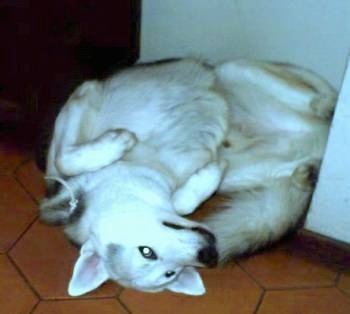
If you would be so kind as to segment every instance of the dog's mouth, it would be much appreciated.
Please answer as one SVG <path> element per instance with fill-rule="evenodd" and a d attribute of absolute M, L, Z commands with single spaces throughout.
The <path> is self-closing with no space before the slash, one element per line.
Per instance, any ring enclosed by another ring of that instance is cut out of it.
<path fill-rule="evenodd" d="M 163 224 L 165 226 L 177 230 L 188 230 L 196 233 L 200 235 L 204 239 L 206 243 L 197 253 L 197 262 L 202 266 L 212 268 L 217 266 L 219 256 L 216 247 L 216 238 L 214 234 L 208 230 L 200 226 L 192 227 L 188 227 L 168 222 L 164 221 Z"/>

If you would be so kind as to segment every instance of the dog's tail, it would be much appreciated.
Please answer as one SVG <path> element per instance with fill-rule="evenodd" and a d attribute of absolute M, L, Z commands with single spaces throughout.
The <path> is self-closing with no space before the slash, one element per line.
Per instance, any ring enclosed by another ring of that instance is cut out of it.
<path fill-rule="evenodd" d="M 304 214 L 309 204 L 318 171 L 318 162 L 314 161 L 300 165 L 293 173 L 294 175 L 272 180 L 268 182 L 263 186 L 255 189 L 236 192 L 229 196 L 229 200 L 214 214 L 208 217 L 205 222 L 216 236 L 217 240 L 220 262 L 223 262 L 230 257 L 254 251 L 272 242 L 277 240 L 289 231 L 298 225 Z"/>

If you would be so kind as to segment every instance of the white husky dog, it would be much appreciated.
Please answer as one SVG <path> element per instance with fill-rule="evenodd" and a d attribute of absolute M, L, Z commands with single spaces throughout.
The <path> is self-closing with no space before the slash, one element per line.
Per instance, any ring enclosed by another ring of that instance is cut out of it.
<path fill-rule="evenodd" d="M 291 65 L 238 60 L 213 67 L 189 58 L 168 62 L 137 66 L 122 71 L 104 81 L 88 81 L 76 89 L 58 115 L 48 155 L 46 173 L 49 193 L 40 206 L 41 219 L 49 223 L 64 225 L 64 231 L 69 238 L 81 246 L 80 255 L 76 262 L 68 289 L 69 295 L 76 296 L 91 291 L 110 278 L 127 287 L 150 292 L 168 290 L 195 295 L 203 294 L 206 290 L 195 267 L 212 267 L 231 256 L 253 250 L 278 239 L 297 224 L 308 205 L 326 143 L 330 118 L 334 109 L 335 93 L 325 81 L 309 71 Z M 202 224 L 181 217 L 191 213 L 214 193 L 226 194 L 227 202 Z"/>

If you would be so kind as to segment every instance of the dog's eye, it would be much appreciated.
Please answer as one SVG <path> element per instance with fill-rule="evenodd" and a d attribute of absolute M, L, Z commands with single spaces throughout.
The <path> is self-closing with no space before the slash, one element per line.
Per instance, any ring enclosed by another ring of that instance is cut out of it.
<path fill-rule="evenodd" d="M 169 278 L 175 275 L 177 273 L 174 271 L 168 271 L 165 273 L 165 277 Z"/>
<path fill-rule="evenodd" d="M 149 259 L 155 260 L 157 259 L 157 255 L 155 253 L 150 247 L 145 246 L 142 246 L 138 247 L 138 248 L 143 257 Z"/>

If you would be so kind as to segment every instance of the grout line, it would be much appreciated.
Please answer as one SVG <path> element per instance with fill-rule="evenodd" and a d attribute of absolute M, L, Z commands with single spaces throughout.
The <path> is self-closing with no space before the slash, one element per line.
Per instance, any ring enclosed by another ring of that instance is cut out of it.
<path fill-rule="evenodd" d="M 20 233 L 16 239 L 7 250 L 6 253 L 7 254 L 10 256 L 10 253 L 14 248 L 17 244 L 24 236 L 29 230 L 38 220 L 38 215 L 34 215 L 36 216 L 32 219 L 34 220 L 30 222 L 24 230 Z"/>
<path fill-rule="evenodd" d="M 28 155 L 29 156 L 24 156 L 23 160 L 15 167 L 14 168 L 11 173 L 11 174 L 16 175 L 17 175 L 18 172 L 21 167 L 25 165 L 25 164 L 30 162 L 33 158 L 31 151 Z"/>
<path fill-rule="evenodd" d="M 338 271 L 335 279 L 335 286 L 337 287 L 339 283 L 340 279 L 340 278 L 342 275 L 342 271 Z"/>
<path fill-rule="evenodd" d="M 263 290 L 261 295 L 256 305 L 256 307 L 254 311 L 253 310 L 253 314 L 257 314 L 262 303 L 265 296 L 266 292 L 267 291 Z"/>
<path fill-rule="evenodd" d="M 297 290 L 310 289 L 325 288 L 329 288 L 336 287 L 337 281 L 340 276 L 339 272 L 336 275 L 334 279 L 333 284 L 315 285 L 296 286 L 278 287 L 271 287 L 273 288 L 266 287 L 262 284 L 260 283 L 258 279 L 257 279 L 247 271 L 246 271 L 244 267 L 238 262 L 237 264 L 255 283 L 259 285 L 259 287 L 265 291 L 280 291 Z"/>
<path fill-rule="evenodd" d="M 120 298 L 122 294 L 125 289 L 123 288 L 122 288 L 119 293 L 119 294 L 116 298 L 117 300 L 120 304 L 127 312 L 128 313 L 132 314 L 131 310 L 129 310 L 129 309 L 125 303 L 123 302 L 121 298 Z"/>
<path fill-rule="evenodd" d="M 236 266 L 240 268 L 253 282 L 255 282 L 262 291 L 262 292 L 254 310 L 253 313 L 254 314 L 258 313 L 258 311 L 262 303 L 266 293 L 267 289 L 252 275 L 243 267 L 241 266 L 240 262 L 235 260 Z"/>
<path fill-rule="evenodd" d="M 8 248 L 6 252 L 10 252 L 17 244 L 23 237 L 27 232 L 34 224 L 39 218 L 38 215 L 38 210 L 33 219 L 27 226 L 19 235 L 9 248 Z M 21 182 L 16 175 L 11 176 L 15 181 L 15 182 L 19 184 L 22 189 L 37 206 L 38 206 L 38 202 L 37 201 Z"/>
<path fill-rule="evenodd" d="M 15 172 L 11 177 L 17 182 L 30 198 L 37 206 L 39 203 L 37 199 L 32 194 L 22 182 L 18 176 L 17 172 L 16 174 Z"/>
<path fill-rule="evenodd" d="M 78 301 L 89 301 L 108 300 L 115 300 L 115 297 L 111 296 L 105 296 L 97 297 L 99 296 L 89 297 L 86 296 L 82 297 L 73 297 L 68 296 L 64 297 L 56 297 L 42 298 L 41 302 L 42 301 L 49 302 L 54 302 L 67 301 L 71 302 Z"/>
<path fill-rule="evenodd" d="M 26 284 L 31 290 L 40 302 L 42 299 L 42 298 L 38 292 L 36 290 L 29 280 L 25 275 L 24 273 L 14 260 L 11 255 L 7 254 L 7 257 L 12 264 L 14 268 L 15 268 L 17 272 L 25 282 Z"/>
<path fill-rule="evenodd" d="M 69 301 L 67 302 L 84 301 L 94 301 L 113 300 L 117 302 L 119 301 L 114 297 L 116 296 L 96 296 L 88 297 L 90 296 L 76 297 L 64 296 L 62 297 L 42 297 L 40 300 L 40 302 L 53 302 L 51 303 L 58 302 L 62 302 Z"/>
<path fill-rule="evenodd" d="M 348 299 L 350 300 L 350 295 L 348 294 L 343 290 L 338 287 L 335 288 L 344 296 Z"/>
<path fill-rule="evenodd" d="M 341 271 L 340 270 L 336 279 L 335 288 L 343 295 L 349 299 L 350 299 L 350 297 L 349 293 L 348 293 L 343 289 L 339 287 L 339 283 L 342 275 L 343 275 L 343 272 Z"/>
<path fill-rule="evenodd" d="M 38 306 L 41 301 L 40 298 L 30 311 L 29 314 L 33 314 L 35 310 L 36 310 Z"/>
<path fill-rule="evenodd" d="M 120 285 L 120 290 L 118 292 L 115 296 L 118 300 L 119 298 L 124 290 L 125 289 L 121 286 Z"/>
<path fill-rule="evenodd" d="M 325 285 L 315 286 L 309 285 L 307 286 L 296 286 L 284 287 L 270 288 L 266 288 L 266 291 L 284 291 L 301 290 L 308 290 L 319 289 L 336 288 L 336 286 L 334 285 Z"/>
<path fill-rule="evenodd" d="M 239 262 L 236 262 L 236 266 L 237 266 L 252 280 L 264 291 L 267 290 L 260 282 L 258 279 L 257 279 L 247 271 L 246 270 L 244 267 L 243 268 Z"/>

